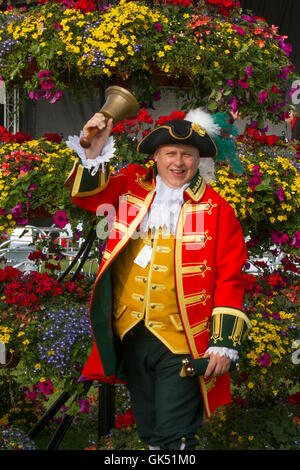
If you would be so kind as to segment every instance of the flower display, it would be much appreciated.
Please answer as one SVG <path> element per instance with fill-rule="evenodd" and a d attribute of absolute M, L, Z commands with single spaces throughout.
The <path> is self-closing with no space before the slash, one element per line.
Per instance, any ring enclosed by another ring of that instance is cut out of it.
<path fill-rule="evenodd" d="M 79 211 L 70 202 L 67 191 L 62 188 L 76 157 L 75 153 L 67 147 L 58 135 L 49 135 L 38 140 L 33 140 L 30 136 L 22 135 L 17 136 L 7 132 L 2 127 L 2 134 L 4 141 L 0 147 L 0 187 L 1 191 L 0 202 L 0 231 L 10 234 L 16 226 L 21 226 L 29 223 L 29 218 L 41 216 L 47 218 L 53 218 L 53 222 L 57 227 L 62 228 L 69 222 L 73 223 L 75 227 L 78 222 L 78 216 L 84 217 L 83 211 Z"/>
<path fill-rule="evenodd" d="M 196 6 L 188 0 L 150 3 L 141 1 L 120 1 L 100 8 L 92 1 L 56 1 L 48 0 L 27 9 L 10 9 L 0 14 L 0 75 L 7 85 L 18 84 L 26 88 L 29 100 L 47 99 L 51 104 L 60 99 L 64 89 L 72 90 L 80 95 L 104 83 L 107 78 L 118 83 L 128 79 L 141 102 L 151 104 L 157 93 L 165 84 L 161 77 L 169 77 L 169 85 L 174 85 L 177 79 L 183 80 L 186 85 L 180 87 L 186 106 L 207 105 L 210 111 L 239 110 L 243 118 L 249 116 L 261 124 L 266 119 L 276 122 L 282 121 L 287 108 L 286 93 L 297 76 L 290 60 L 291 49 L 286 37 L 280 35 L 277 27 L 256 16 L 251 11 L 243 11 L 239 2 L 224 0 L 204 0 Z"/>
<path fill-rule="evenodd" d="M 238 143 L 239 154 L 245 169 L 244 174 L 238 177 L 233 176 L 230 168 L 227 164 L 217 165 L 216 170 L 216 180 L 211 183 L 213 188 L 230 203 L 242 225 L 244 234 L 248 238 L 247 247 L 253 253 L 261 253 L 274 243 L 292 251 L 297 247 L 297 236 L 299 224 L 300 191 L 299 166 L 296 147 L 286 145 L 266 145 L 266 140 L 264 145 L 254 146 L 248 140 L 248 144 L 242 142 Z"/>

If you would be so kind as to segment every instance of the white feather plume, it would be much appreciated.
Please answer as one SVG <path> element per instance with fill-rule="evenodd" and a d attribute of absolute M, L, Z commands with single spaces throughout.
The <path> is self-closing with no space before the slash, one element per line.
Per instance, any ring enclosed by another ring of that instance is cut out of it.
<path fill-rule="evenodd" d="M 191 110 L 186 114 L 185 120 L 198 124 L 205 129 L 208 134 L 212 137 L 220 134 L 221 129 L 220 128 L 214 121 L 211 115 L 205 111 L 201 108 L 196 108 L 198 109 Z"/>

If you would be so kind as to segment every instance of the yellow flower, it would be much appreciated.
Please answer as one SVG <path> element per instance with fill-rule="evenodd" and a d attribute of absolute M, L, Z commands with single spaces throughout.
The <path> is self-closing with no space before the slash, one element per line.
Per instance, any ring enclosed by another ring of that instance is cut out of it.
<path fill-rule="evenodd" d="M 164 57 L 165 53 L 162 51 L 160 51 L 157 53 L 158 57 Z"/>
<path fill-rule="evenodd" d="M 249 382 L 248 384 L 248 388 L 252 389 L 253 387 L 254 389 L 254 385 L 253 382 Z"/>

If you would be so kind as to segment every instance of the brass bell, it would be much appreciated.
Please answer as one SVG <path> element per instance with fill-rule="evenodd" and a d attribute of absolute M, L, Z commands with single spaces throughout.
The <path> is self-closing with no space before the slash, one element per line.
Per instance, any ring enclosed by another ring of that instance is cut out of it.
<path fill-rule="evenodd" d="M 105 103 L 99 112 L 103 114 L 106 118 L 106 123 L 111 117 L 115 126 L 120 122 L 126 119 L 133 119 L 138 115 L 140 108 L 139 104 L 135 97 L 126 89 L 119 86 L 111 86 L 105 90 Z M 93 128 L 87 136 L 81 138 L 80 143 L 83 148 L 89 148 L 94 137 L 96 135 L 100 132 L 98 128 Z"/>

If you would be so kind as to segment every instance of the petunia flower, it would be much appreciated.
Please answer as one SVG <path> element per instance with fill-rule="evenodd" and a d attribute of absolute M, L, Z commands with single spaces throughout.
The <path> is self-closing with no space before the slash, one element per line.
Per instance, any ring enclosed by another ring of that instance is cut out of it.
<path fill-rule="evenodd" d="M 259 103 L 263 103 L 268 100 L 268 92 L 265 90 L 263 90 L 259 95 Z"/>
<path fill-rule="evenodd" d="M 65 211 L 56 211 L 55 215 L 53 219 L 55 225 L 62 229 L 63 228 L 69 223 L 69 220 Z"/>
<path fill-rule="evenodd" d="M 285 199 L 285 194 L 282 186 L 280 186 L 278 190 L 275 193 L 281 202 L 282 201 Z"/>

